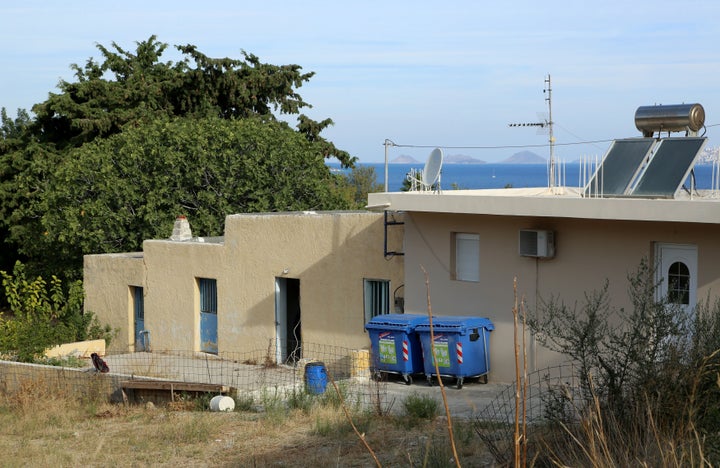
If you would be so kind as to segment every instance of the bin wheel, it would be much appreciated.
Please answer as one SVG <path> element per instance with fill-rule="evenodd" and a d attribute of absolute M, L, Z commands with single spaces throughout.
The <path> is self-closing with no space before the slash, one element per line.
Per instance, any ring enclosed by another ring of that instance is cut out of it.
<path fill-rule="evenodd" d="M 413 382 L 412 376 L 408 374 L 403 374 L 403 377 L 406 385 L 411 385 Z"/>
<path fill-rule="evenodd" d="M 372 373 L 371 377 L 373 381 L 379 382 L 383 380 L 383 376 L 382 372 L 378 371 L 376 371 Z"/>
<path fill-rule="evenodd" d="M 486 374 L 480 377 L 480 383 L 485 384 L 489 383 L 488 382 L 488 375 Z"/>
<path fill-rule="evenodd" d="M 427 377 L 428 386 L 432 387 L 433 386 L 432 377 L 433 376 L 429 375 Z"/>
<path fill-rule="evenodd" d="M 463 385 L 463 377 L 458 377 L 456 383 L 457 390 L 458 389 L 462 389 Z"/>

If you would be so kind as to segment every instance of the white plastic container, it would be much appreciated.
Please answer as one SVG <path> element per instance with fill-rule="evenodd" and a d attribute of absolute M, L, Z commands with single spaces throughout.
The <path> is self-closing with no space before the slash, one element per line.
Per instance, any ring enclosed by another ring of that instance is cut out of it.
<path fill-rule="evenodd" d="M 234 399 L 228 396 L 219 395 L 212 398 L 210 402 L 210 409 L 215 412 L 220 411 L 230 412 L 234 410 L 235 406 Z"/>

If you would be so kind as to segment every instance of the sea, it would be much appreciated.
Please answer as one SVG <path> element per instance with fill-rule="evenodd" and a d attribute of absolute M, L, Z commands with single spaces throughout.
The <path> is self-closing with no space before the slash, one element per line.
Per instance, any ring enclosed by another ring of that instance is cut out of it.
<path fill-rule="evenodd" d="M 518 164 L 487 163 L 483 164 L 443 164 L 441 176 L 441 186 L 442 190 L 461 189 L 548 187 L 548 164 Z M 571 187 L 580 187 L 585 186 L 593 171 L 586 166 L 578 162 L 564 164 L 556 166 L 556 174 L 560 185 Z M 422 171 L 423 164 L 398 164 L 390 163 L 388 167 L 388 183 L 390 192 L 400 191 L 404 181 L 411 169 Z M 712 164 L 699 164 L 694 167 L 695 188 L 701 190 L 712 189 L 714 171 Z M 377 183 L 384 185 L 385 169 L 384 163 L 357 163 L 358 166 L 369 166 L 374 168 Z M 333 171 L 342 172 L 347 171 L 340 168 L 339 163 L 327 163 Z M 691 174 L 685 184 L 687 188 L 691 187 Z"/>

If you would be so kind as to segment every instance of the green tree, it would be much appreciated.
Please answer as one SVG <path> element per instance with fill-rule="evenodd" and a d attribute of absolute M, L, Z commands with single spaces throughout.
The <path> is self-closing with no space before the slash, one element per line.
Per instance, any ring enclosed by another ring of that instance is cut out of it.
<path fill-rule="evenodd" d="M 377 175 L 374 167 L 370 166 L 354 166 L 346 176 L 354 206 L 357 208 L 363 208 L 367 203 L 367 193 L 380 192 L 384 191 L 384 185 L 377 182 Z"/>
<path fill-rule="evenodd" d="M 16 119 L 11 119 L 4 108 L 0 110 L 0 219 L 8 220 L 21 200 L 22 193 L 18 193 L 17 188 L 1 182 L 7 180 L 12 180 L 28 168 L 27 160 L 23 156 L 21 149 L 25 146 L 24 137 L 27 133 L 27 128 L 31 121 L 29 114 L 22 109 L 18 110 Z M 0 270 L 10 270 L 18 256 L 4 245 L 0 250 Z M 0 240 L 9 238 L 11 224 L 0 221 Z"/>
<path fill-rule="evenodd" d="M 139 249 L 144 239 L 169 237 L 175 217 L 180 214 L 187 215 L 195 233 L 207 236 L 222 235 L 225 215 L 232 213 L 350 208 L 341 178 L 330 173 L 315 145 L 283 123 L 261 117 L 233 120 L 208 117 L 162 119 L 74 149 L 53 175 L 54 190 L 47 192 L 45 210 L 40 219 L 42 233 L 25 246 L 25 252 L 33 258 L 52 256 L 62 263 L 80 269 L 83 253 L 130 251 Z"/>
<path fill-rule="evenodd" d="M 72 65 L 76 79 L 58 83 L 59 93 L 50 93 L 47 100 L 33 106 L 34 119 L 21 110 L 16 121 L 8 118 L 3 108 L 0 138 L 0 231 L 15 253 L 4 263 L 26 257 L 29 266 L 38 273 L 60 272 L 69 267 L 77 275 L 83 254 L 139 248 L 141 239 L 162 234 L 177 213 L 187 213 L 200 233 L 218 234 L 224 215 L 235 212 L 343 208 L 349 207 L 347 197 L 342 197 L 342 183 L 324 166 L 324 158 L 335 157 L 347 168 L 357 160 L 319 135 L 333 120 L 315 121 L 300 113 L 308 105 L 296 91 L 314 75 L 302 72 L 299 65 L 270 65 L 243 51 L 241 59 L 209 58 L 191 45 L 176 46 L 183 58 L 177 62 L 161 60 L 168 46 L 153 37 L 136 44 L 136 51 L 128 51 L 114 43 L 109 47 L 98 45 L 102 60 L 89 59 L 84 66 Z M 295 129 L 276 117 L 281 114 L 298 115 Z"/>
<path fill-rule="evenodd" d="M 33 110 L 36 115 L 33 131 L 40 141 L 52 143 L 60 149 L 70 146 L 79 146 L 98 137 L 104 137 L 121 132 L 126 125 L 136 126 L 158 117 L 175 116 L 213 116 L 229 119 L 261 115 L 274 118 L 273 112 L 298 116 L 298 131 L 314 142 L 322 143 L 324 157 L 336 157 L 347 168 L 357 160 L 320 137 L 320 132 L 333 123 L 329 118 L 317 123 L 299 112 L 304 108 L 313 107 L 303 100 L 296 90 L 311 78 L 315 73 L 302 73 L 299 65 L 274 65 L 263 63 L 254 55 L 242 51 L 243 59 L 211 58 L 200 52 L 192 45 L 175 46 L 184 56 L 178 63 L 160 61 L 168 45 L 151 36 L 148 40 L 137 43 L 136 52 L 129 52 L 113 42 L 111 49 L 101 45 L 97 46 L 104 59 L 101 63 L 89 58 L 84 67 L 73 64 L 76 82 L 59 81 L 60 94 L 51 93 L 47 100 L 34 106 Z"/>

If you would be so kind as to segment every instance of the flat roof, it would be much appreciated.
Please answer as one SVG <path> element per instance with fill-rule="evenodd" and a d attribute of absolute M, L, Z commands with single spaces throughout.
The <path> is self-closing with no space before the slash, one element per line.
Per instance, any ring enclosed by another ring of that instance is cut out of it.
<path fill-rule="evenodd" d="M 447 190 L 440 193 L 426 192 L 385 192 L 369 194 L 367 209 L 416 212 L 514 216 L 640 221 L 720 224 L 720 195 L 716 192 L 701 192 L 692 196 L 686 193 L 680 194 L 674 199 L 626 198 L 603 198 L 583 197 L 582 189 L 572 187 L 536 188 L 482 189 L 474 190 Z"/>

